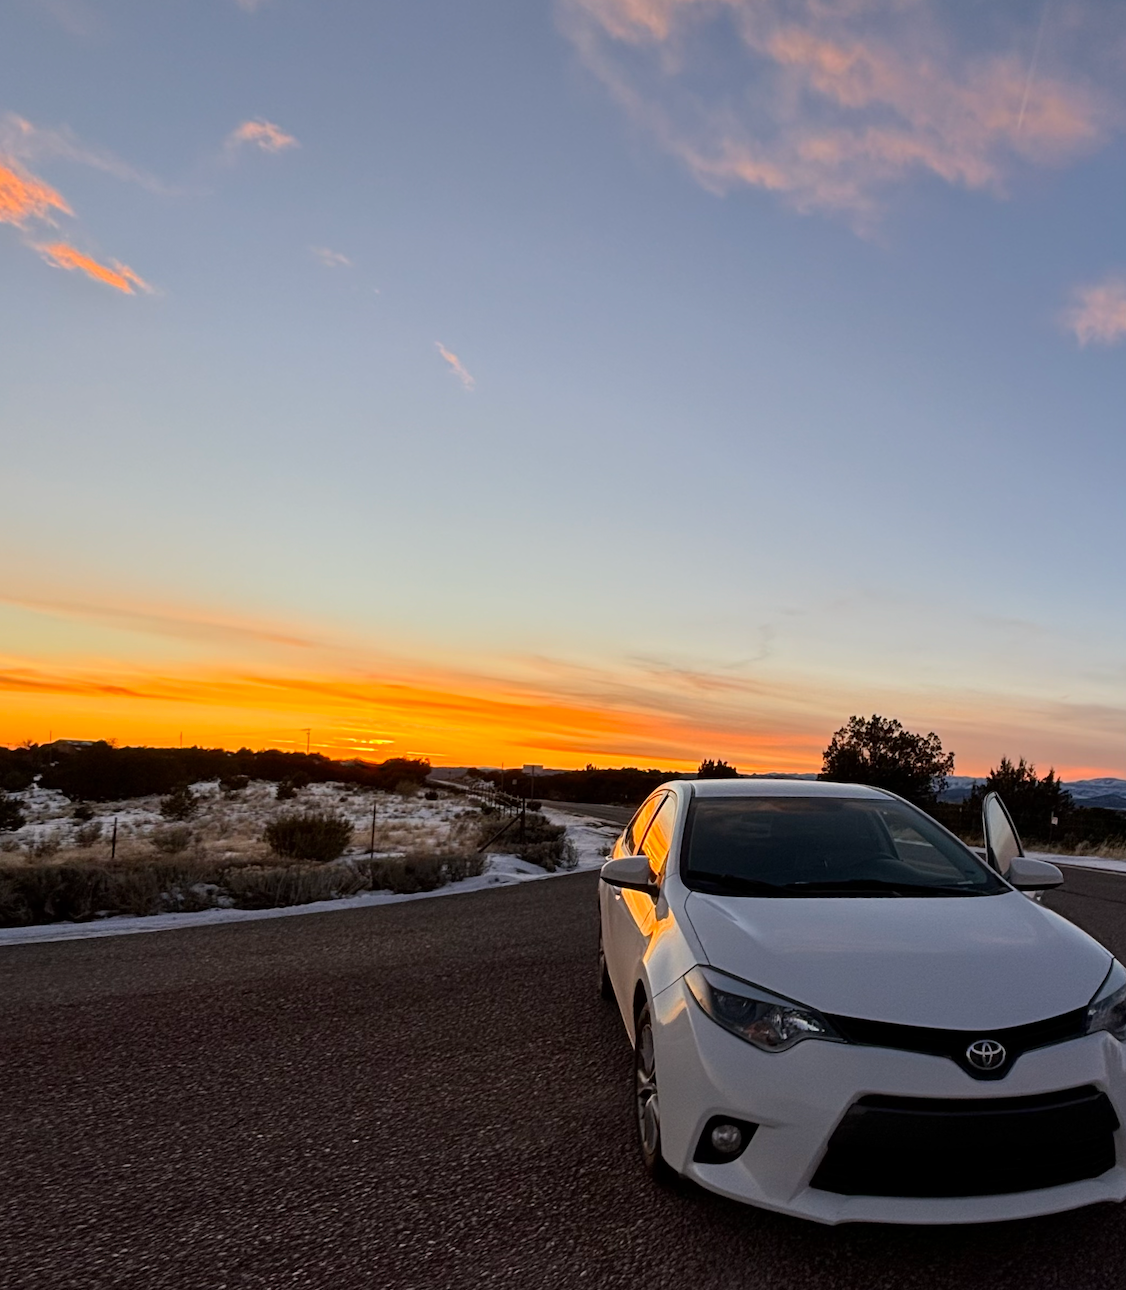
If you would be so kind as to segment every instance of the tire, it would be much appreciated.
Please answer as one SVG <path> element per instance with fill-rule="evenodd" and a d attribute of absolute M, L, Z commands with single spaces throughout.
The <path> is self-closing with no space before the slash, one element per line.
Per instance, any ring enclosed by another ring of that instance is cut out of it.
<path fill-rule="evenodd" d="M 600 925 L 599 929 L 598 954 L 599 995 L 603 1001 L 612 1001 L 615 997 L 614 991 L 606 962 Z"/>
<path fill-rule="evenodd" d="M 660 1117 L 651 1015 L 649 1005 L 645 1004 L 637 1017 L 634 1063 L 634 1106 L 640 1152 L 644 1166 L 654 1181 L 664 1185 L 672 1184 L 677 1176 L 664 1159 L 661 1146 Z"/>

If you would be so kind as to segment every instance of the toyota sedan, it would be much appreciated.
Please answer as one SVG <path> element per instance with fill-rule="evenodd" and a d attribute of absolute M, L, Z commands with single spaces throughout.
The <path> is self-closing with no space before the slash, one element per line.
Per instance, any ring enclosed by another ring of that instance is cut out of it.
<path fill-rule="evenodd" d="M 685 1177 L 727 1197 L 822 1222 L 956 1223 L 1020 1218 L 1126 1197 L 1126 971 L 1103 946 L 1037 901 L 1040 892 L 1063 881 L 1058 868 L 1025 856 L 1002 802 L 992 794 L 985 805 L 986 861 L 920 810 L 889 793 L 869 787 L 808 781 L 719 780 L 672 782 L 650 796 L 617 842 L 600 881 L 600 988 L 616 1002 L 634 1048 L 634 1099 L 641 1156 L 652 1175 Z"/>

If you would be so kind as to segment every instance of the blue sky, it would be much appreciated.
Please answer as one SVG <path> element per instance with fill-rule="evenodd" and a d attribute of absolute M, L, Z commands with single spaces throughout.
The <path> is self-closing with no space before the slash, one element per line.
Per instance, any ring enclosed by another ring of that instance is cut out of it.
<path fill-rule="evenodd" d="M 814 768 L 831 732 L 853 712 L 879 711 L 940 734 L 965 773 L 1017 754 L 1066 768 L 1126 773 L 1122 473 L 1126 291 L 1121 241 L 1126 14 L 1106 5 L 925 3 L 920 0 L 607 0 L 385 6 L 236 0 L 15 0 L 0 17 L 0 318 L 0 424 L 6 468 L 0 652 L 4 740 L 59 735 L 286 744 L 312 725 L 328 750 L 371 745 L 448 759 L 683 763 L 723 755 L 747 768 Z"/>

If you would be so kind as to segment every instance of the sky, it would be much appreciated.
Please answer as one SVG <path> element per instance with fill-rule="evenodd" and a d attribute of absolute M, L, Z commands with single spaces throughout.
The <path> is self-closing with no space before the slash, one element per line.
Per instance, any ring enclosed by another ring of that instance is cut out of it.
<path fill-rule="evenodd" d="M 9 0 L 0 10 L 0 742 L 105 737 L 128 743 L 305 748 L 337 756 L 428 756 L 435 764 L 694 765 L 706 755 L 752 770 L 815 771 L 831 735 L 851 715 L 877 712 L 939 735 L 961 774 L 981 774 L 1007 754 L 1073 775 L 1126 774 L 1126 413 L 1126 6 L 1073 0 L 432 0 L 425 4 L 322 0 Z"/>

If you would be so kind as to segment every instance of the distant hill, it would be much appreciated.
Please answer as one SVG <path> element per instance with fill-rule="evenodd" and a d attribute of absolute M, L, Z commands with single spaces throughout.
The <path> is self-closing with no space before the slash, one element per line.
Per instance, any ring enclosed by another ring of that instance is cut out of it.
<path fill-rule="evenodd" d="M 1084 780 L 1063 782 L 1063 788 L 1071 794 L 1077 806 L 1101 808 L 1126 811 L 1126 779 L 1110 777 L 1100 777 Z M 954 775 L 948 777 L 947 787 L 940 800 L 951 802 L 961 802 L 967 799 L 974 784 L 984 782 L 981 778 Z"/>

